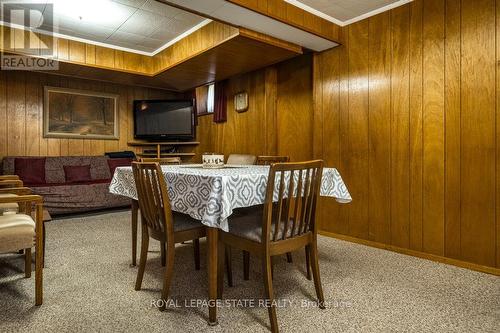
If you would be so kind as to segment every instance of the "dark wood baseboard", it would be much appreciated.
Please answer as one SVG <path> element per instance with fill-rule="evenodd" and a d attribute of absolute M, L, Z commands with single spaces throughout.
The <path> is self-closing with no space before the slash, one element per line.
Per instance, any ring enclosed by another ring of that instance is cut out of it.
<path fill-rule="evenodd" d="M 387 250 L 403 254 L 417 257 L 433 261 L 451 265 L 486 273 L 500 276 L 500 268 L 496 268 L 472 263 L 459 260 L 431 254 L 386 244 L 345 235 L 324 231 L 319 231 L 318 233 L 324 236 L 331 237 L 351 242 L 364 245 Z"/>

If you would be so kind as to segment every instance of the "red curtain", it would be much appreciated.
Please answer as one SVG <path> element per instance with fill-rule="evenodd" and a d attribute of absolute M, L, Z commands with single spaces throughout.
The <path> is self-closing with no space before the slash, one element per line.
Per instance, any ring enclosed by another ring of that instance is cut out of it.
<path fill-rule="evenodd" d="M 216 83 L 214 87 L 214 111 L 213 122 L 217 123 L 227 122 L 227 106 L 226 85 L 226 81 L 222 81 Z"/>

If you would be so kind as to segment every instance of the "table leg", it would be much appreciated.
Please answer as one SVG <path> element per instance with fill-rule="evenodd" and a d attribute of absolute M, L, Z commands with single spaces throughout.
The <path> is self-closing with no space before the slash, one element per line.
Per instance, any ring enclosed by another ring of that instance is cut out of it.
<path fill-rule="evenodd" d="M 136 266 L 136 262 L 137 242 L 137 236 L 138 214 L 138 201 L 133 199 L 132 202 L 131 214 L 132 214 L 131 222 L 132 234 L 132 262 L 131 266 Z"/>
<path fill-rule="evenodd" d="M 216 304 L 217 300 L 217 288 L 218 284 L 217 282 L 218 260 L 218 228 L 207 227 L 207 235 L 208 249 L 207 253 L 208 265 L 208 275 L 209 297 L 209 319 L 208 323 L 210 326 L 214 326 L 218 324 L 217 317 L 217 308 Z"/>

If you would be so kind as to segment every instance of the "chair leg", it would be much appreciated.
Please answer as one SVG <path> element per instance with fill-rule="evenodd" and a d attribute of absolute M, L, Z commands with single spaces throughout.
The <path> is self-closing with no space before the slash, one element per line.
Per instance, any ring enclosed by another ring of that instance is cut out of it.
<path fill-rule="evenodd" d="M 316 240 L 314 240 L 312 244 L 310 246 L 310 252 L 311 258 L 312 270 L 317 297 L 319 302 L 319 306 L 321 309 L 325 309 L 325 305 L 323 292 L 321 282 L 320 275 L 318 258 L 318 254 Z"/>
<path fill-rule="evenodd" d="M 249 280 L 249 270 L 250 260 L 250 256 L 249 252 L 245 251 L 243 251 L 243 257 L 244 275 L 244 280 Z"/>
<path fill-rule="evenodd" d="M 292 255 L 289 251 L 288 253 L 286 253 L 287 258 L 287 262 L 290 263 L 292 263 L 293 262 Z"/>
<path fill-rule="evenodd" d="M 147 259 L 147 256 L 149 244 L 149 235 L 147 229 L 147 227 L 141 225 L 142 233 L 141 250 L 139 262 L 139 267 L 136 280 L 135 289 L 136 290 L 140 290 L 141 288 L 143 278 Z"/>
<path fill-rule="evenodd" d="M 266 255 L 263 259 L 263 273 L 264 279 L 266 299 L 270 302 L 267 304 L 268 308 L 268 312 L 270 320 L 271 326 L 271 332 L 279 332 L 276 311 L 276 307 L 274 303 L 274 299 L 271 269 L 272 271 L 272 262 L 270 256 Z"/>
<path fill-rule="evenodd" d="M 136 266 L 136 262 L 137 242 L 137 237 L 138 215 L 138 203 L 136 200 L 132 200 L 131 219 L 131 225 L 132 247 L 132 261 L 131 266 Z"/>
<path fill-rule="evenodd" d="M 164 281 L 163 285 L 162 294 L 161 294 L 164 306 L 160 308 L 161 311 L 165 310 L 166 306 L 166 302 L 168 298 L 170 286 L 173 274 L 174 262 L 175 253 L 175 249 L 174 245 L 170 245 L 167 252 L 167 259 L 165 273 Z"/>
<path fill-rule="evenodd" d="M 232 256 L 231 247 L 229 246 L 225 246 L 225 259 L 228 282 L 228 286 L 230 287 L 233 287 L 232 268 Z"/>
<path fill-rule="evenodd" d="M 25 262 L 25 277 L 30 279 L 32 270 L 31 255 L 31 248 L 28 248 L 24 250 Z"/>
<path fill-rule="evenodd" d="M 200 246 L 199 239 L 195 239 L 193 240 L 194 250 L 194 254 L 195 268 L 196 270 L 200 270 Z"/>
<path fill-rule="evenodd" d="M 308 245 L 306 245 L 305 249 L 306 267 L 306 276 L 308 280 L 312 280 L 311 273 L 310 255 L 310 246 Z"/>
<path fill-rule="evenodd" d="M 165 267 L 166 263 L 166 255 L 165 242 L 160 242 L 160 247 L 161 259 L 161 263 L 162 267 Z"/>
<path fill-rule="evenodd" d="M 223 292 L 224 286 L 224 262 L 222 259 L 222 255 L 226 253 L 227 249 L 227 247 L 220 241 L 218 241 L 217 246 L 218 257 L 219 257 L 217 261 L 217 297 L 218 299 L 222 299 Z"/>
<path fill-rule="evenodd" d="M 43 223 L 42 226 L 43 237 L 42 248 L 43 253 L 42 258 L 42 267 L 45 268 L 45 260 L 46 242 L 46 232 L 45 223 Z"/>

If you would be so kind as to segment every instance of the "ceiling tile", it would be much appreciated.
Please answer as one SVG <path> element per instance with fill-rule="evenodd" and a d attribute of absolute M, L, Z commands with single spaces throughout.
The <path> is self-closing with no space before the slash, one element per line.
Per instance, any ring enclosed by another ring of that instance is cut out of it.
<path fill-rule="evenodd" d="M 347 21 L 381 8 L 394 3 L 400 2 L 400 0 L 299 0 L 295 1 L 310 7 L 327 15 L 341 21 Z M 290 2 L 294 5 L 293 1 Z"/>
<path fill-rule="evenodd" d="M 183 12 L 182 10 L 156 1 L 154 0 L 148 0 L 142 7 L 141 9 L 150 12 L 170 18 L 172 18 L 179 14 Z"/>
<path fill-rule="evenodd" d="M 115 2 L 132 7 L 137 8 L 141 8 L 147 0 L 113 0 L 111 1 Z"/>
<path fill-rule="evenodd" d="M 166 24 L 169 20 L 168 18 L 146 11 L 142 10 L 138 10 L 135 14 L 130 17 L 118 30 L 139 35 L 147 36 L 153 33 L 160 26 Z"/>

